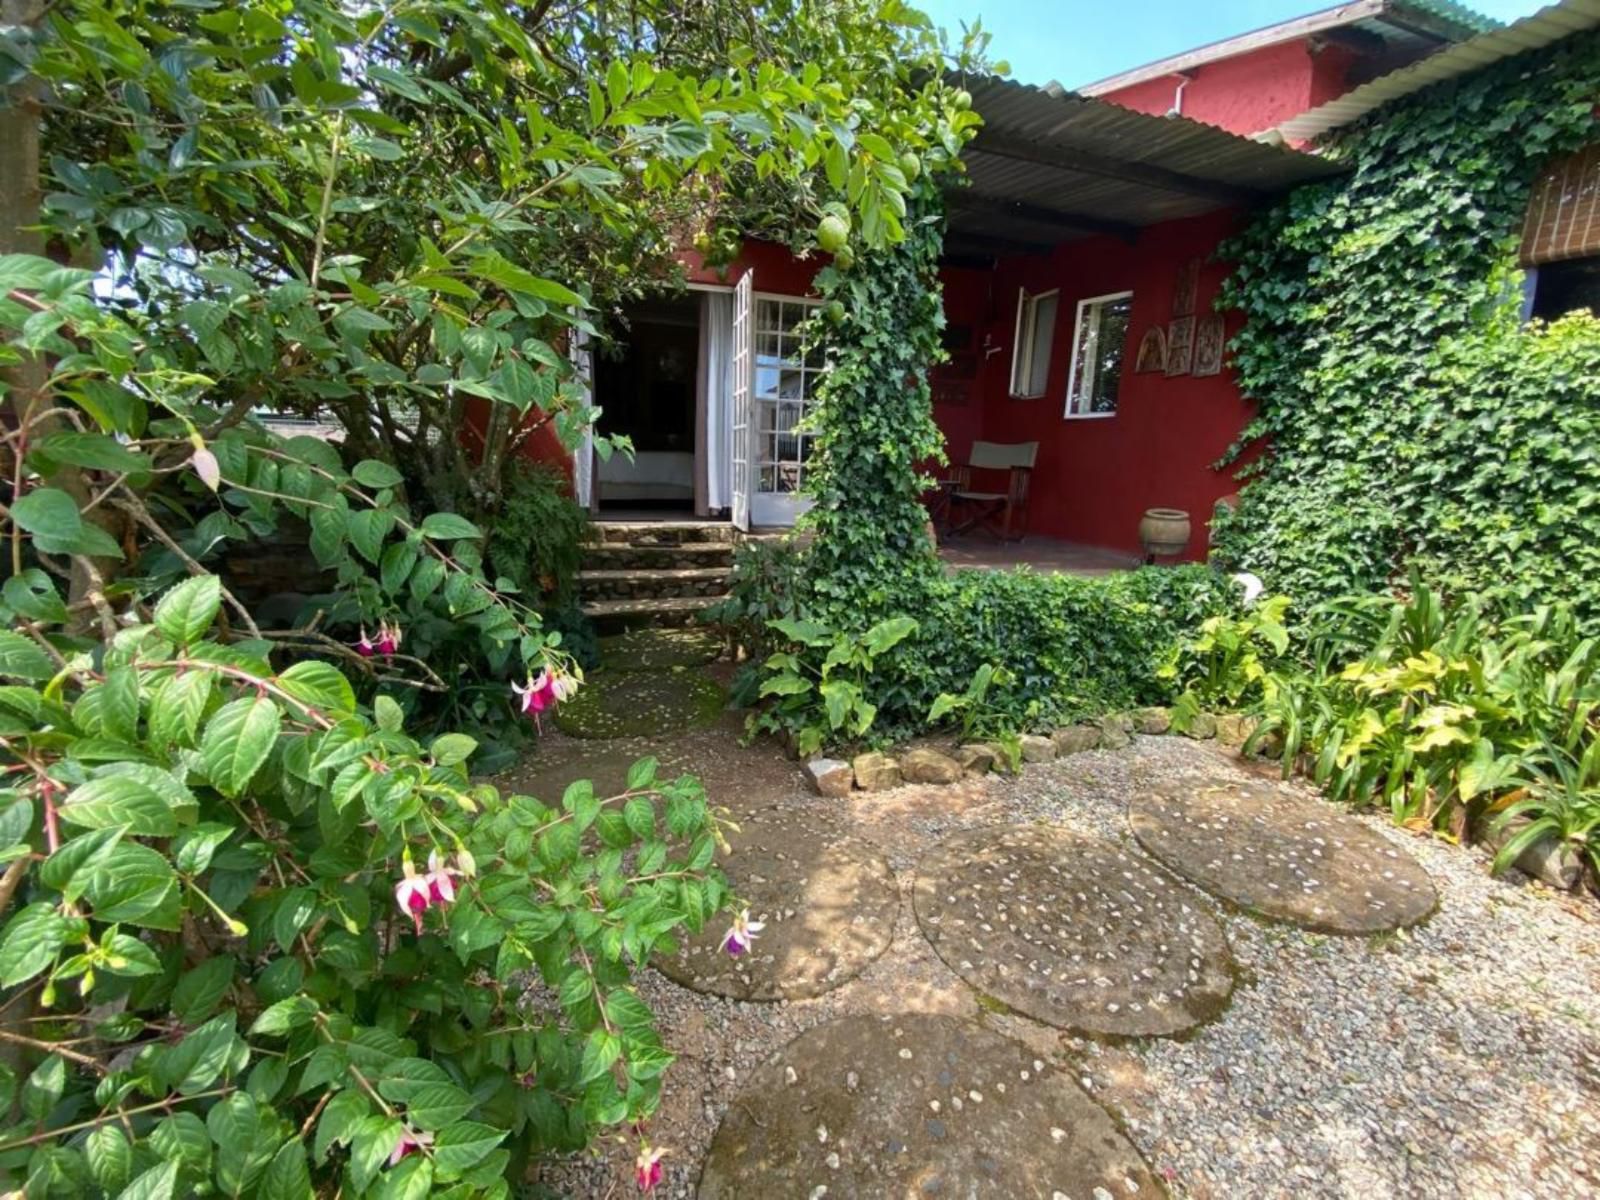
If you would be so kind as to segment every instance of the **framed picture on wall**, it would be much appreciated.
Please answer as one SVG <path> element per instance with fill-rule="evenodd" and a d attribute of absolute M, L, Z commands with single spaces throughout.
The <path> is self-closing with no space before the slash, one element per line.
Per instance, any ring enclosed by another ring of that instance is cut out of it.
<path fill-rule="evenodd" d="M 1192 372 L 1194 376 L 1214 376 L 1220 373 L 1223 359 L 1225 334 L 1222 314 L 1212 313 L 1199 319 L 1196 329 Z"/>
<path fill-rule="evenodd" d="M 1161 373 L 1165 371 L 1167 351 L 1166 333 L 1161 326 L 1152 326 L 1144 332 L 1139 344 L 1135 369 L 1136 373 Z"/>
<path fill-rule="evenodd" d="M 1190 374 L 1194 349 L 1195 317 L 1191 315 L 1172 320 L 1168 328 L 1165 373 L 1168 377 Z"/>
<path fill-rule="evenodd" d="M 1173 296 L 1172 313 L 1173 317 L 1178 318 L 1189 316 L 1195 313 L 1196 309 L 1200 262 L 1197 257 L 1187 261 L 1179 270 Z"/>

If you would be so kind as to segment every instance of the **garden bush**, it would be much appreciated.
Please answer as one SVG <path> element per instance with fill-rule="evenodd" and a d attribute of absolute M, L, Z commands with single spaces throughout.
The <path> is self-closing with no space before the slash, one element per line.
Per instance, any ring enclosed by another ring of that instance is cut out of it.
<path fill-rule="evenodd" d="M 1600 325 L 1588 315 L 1522 325 L 1523 279 L 1516 255 L 1533 182 L 1543 166 L 1597 137 L 1594 97 L 1600 86 L 1600 36 L 1591 32 L 1487 67 L 1386 106 L 1331 139 L 1322 152 L 1350 168 L 1348 174 L 1297 190 L 1261 214 L 1219 253 L 1236 265 L 1218 304 L 1244 310 L 1245 322 L 1230 347 L 1243 392 L 1260 406 L 1240 445 L 1267 439 L 1234 511 L 1221 513 L 1212 530 L 1216 554 L 1228 567 L 1252 571 L 1305 607 L 1332 597 L 1402 585 L 1411 566 L 1446 594 L 1474 593 L 1505 612 L 1563 599 L 1590 621 L 1600 616 L 1600 497 L 1594 448 L 1600 440 Z"/>

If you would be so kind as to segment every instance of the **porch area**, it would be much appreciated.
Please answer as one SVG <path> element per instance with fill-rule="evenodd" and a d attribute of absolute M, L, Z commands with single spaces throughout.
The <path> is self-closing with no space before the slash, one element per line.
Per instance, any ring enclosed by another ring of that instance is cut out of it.
<path fill-rule="evenodd" d="M 1019 542 L 1004 542 L 979 535 L 959 535 L 942 540 L 939 547 L 940 557 L 951 571 L 967 569 L 1004 570 L 1025 566 L 1039 572 L 1072 574 L 1082 576 L 1101 576 L 1138 567 L 1142 561 L 1136 554 L 1081 544 L 1043 536 L 1030 536 Z"/>

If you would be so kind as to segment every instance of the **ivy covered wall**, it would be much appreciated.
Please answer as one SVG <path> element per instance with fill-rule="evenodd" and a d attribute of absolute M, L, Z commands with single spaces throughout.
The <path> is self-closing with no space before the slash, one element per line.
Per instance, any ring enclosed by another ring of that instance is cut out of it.
<path fill-rule="evenodd" d="M 1592 617 L 1600 614 L 1600 321 L 1577 315 L 1552 325 L 1522 324 L 1523 274 L 1517 267 L 1517 246 L 1532 182 L 1549 159 L 1599 139 L 1600 35 L 1588 34 L 1441 85 L 1383 109 L 1340 135 L 1327 151 L 1352 165 L 1348 176 L 1298 190 L 1262 215 L 1221 253 L 1237 265 L 1220 300 L 1245 312 L 1245 325 L 1231 345 L 1242 388 L 1260 407 L 1243 440 L 1266 436 L 1270 451 L 1249 469 L 1239 509 L 1213 529 L 1214 543 L 1226 564 L 1250 569 L 1303 602 L 1392 584 L 1411 563 L 1447 591 L 1479 590 L 1506 607 L 1567 598 Z"/>

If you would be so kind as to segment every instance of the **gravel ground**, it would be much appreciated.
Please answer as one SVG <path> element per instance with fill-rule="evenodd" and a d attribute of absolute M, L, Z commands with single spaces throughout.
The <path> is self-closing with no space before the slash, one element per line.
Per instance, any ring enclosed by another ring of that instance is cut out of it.
<path fill-rule="evenodd" d="M 851 832 L 880 846 L 898 875 L 902 898 L 890 948 L 859 977 L 819 998 L 778 1004 L 745 1003 L 697 994 L 646 971 L 639 983 L 680 1060 L 668 1074 L 662 1109 L 650 1126 L 652 1141 L 670 1148 L 662 1194 L 692 1196 L 709 1138 L 751 1071 L 779 1046 L 816 1024 L 854 1013 L 938 1012 L 976 1019 L 1067 1066 L 1112 1113 L 1176 1197 L 1591 1197 L 1600 1190 L 1600 907 L 1514 878 L 1491 880 L 1485 855 L 1400 833 L 1377 817 L 1361 818 L 1417 858 L 1439 889 L 1440 911 L 1414 931 L 1363 938 L 1319 936 L 1220 911 L 1241 977 L 1227 1012 L 1188 1037 L 1107 1044 L 1086 1041 L 985 1004 L 935 956 L 917 928 L 909 898 L 917 859 L 946 832 L 1004 821 L 1043 820 L 1132 844 L 1123 813 L 1129 796 L 1146 785 L 1252 769 L 1215 747 L 1175 738 L 1139 738 L 1129 751 L 1097 751 L 1026 769 L 1021 779 L 970 781 L 947 788 L 907 787 L 839 802 L 807 795 L 796 770 L 767 747 L 739 749 L 725 725 L 677 738 L 672 758 L 694 762 L 714 799 L 736 809 L 780 802 L 803 809 L 846 804 Z M 584 1198 L 630 1194 L 632 1146 L 619 1140 L 588 1156 L 547 1164 L 541 1183 L 560 1195 Z M 549 783 L 580 761 L 553 746 Z"/>

